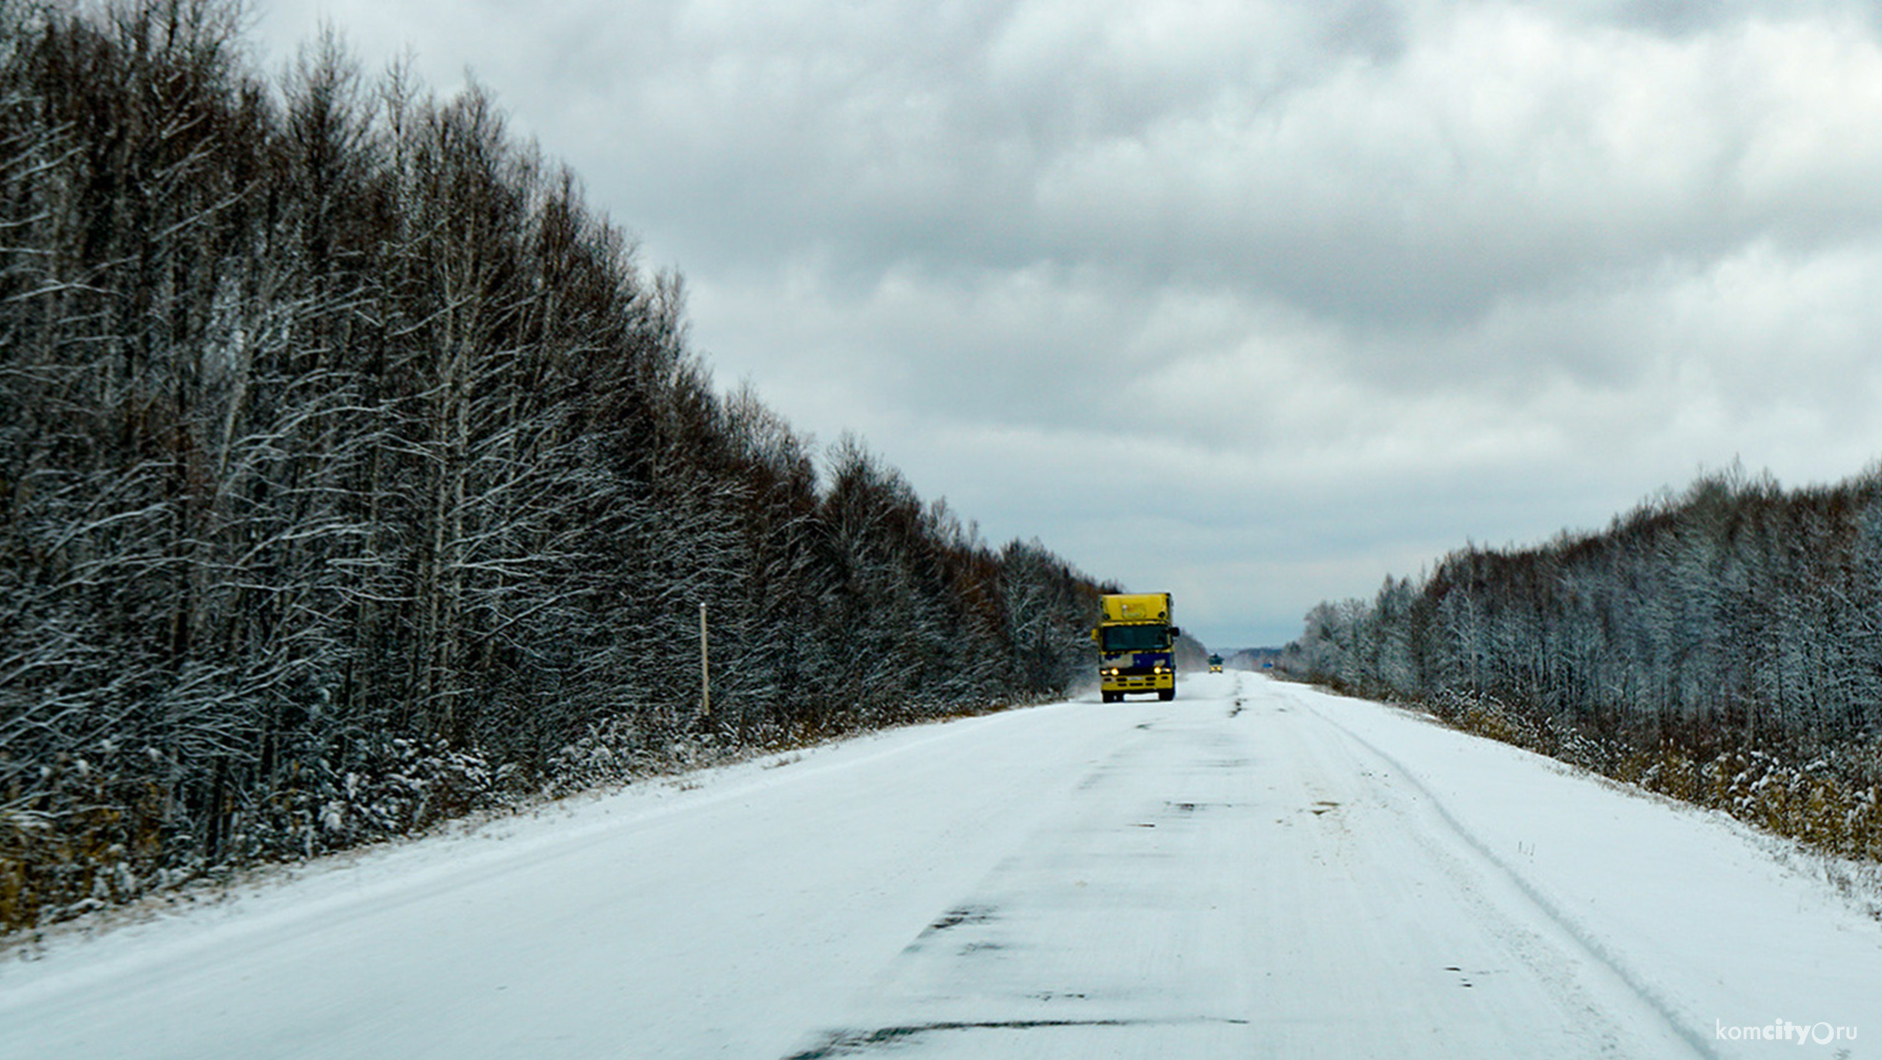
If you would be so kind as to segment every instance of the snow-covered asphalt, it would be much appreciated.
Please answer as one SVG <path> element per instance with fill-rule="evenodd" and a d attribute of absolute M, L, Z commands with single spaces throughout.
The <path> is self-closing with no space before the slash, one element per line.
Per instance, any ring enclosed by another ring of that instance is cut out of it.
<path fill-rule="evenodd" d="M 1458 734 L 1402 712 L 1244 674 L 1187 676 L 1178 701 L 1074 702 L 904 730 L 559 805 L 539 814 L 315 866 L 217 903 L 84 937 L 57 935 L 32 958 L 0 962 L 0 1058 L 549 1057 L 1644 1057 L 1882 1056 L 1882 927 L 1797 858 L 1720 817 L 1623 791 L 1530 754 Z"/>

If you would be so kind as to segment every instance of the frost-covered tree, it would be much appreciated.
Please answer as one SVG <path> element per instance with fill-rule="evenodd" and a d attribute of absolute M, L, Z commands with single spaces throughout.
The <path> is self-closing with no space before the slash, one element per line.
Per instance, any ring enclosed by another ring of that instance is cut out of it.
<path fill-rule="evenodd" d="M 1873 809 L 1882 786 L 1882 621 L 1882 471 L 1873 470 L 1842 484 L 1789 492 L 1734 469 L 1643 504 L 1598 534 L 1564 535 L 1539 547 L 1498 551 L 1469 547 L 1447 555 L 1419 583 L 1389 579 L 1374 600 L 1317 605 L 1307 616 L 1302 636 L 1283 653 L 1287 669 L 1375 695 L 1416 699 L 1461 715 L 1491 717 L 1485 727 L 1610 771 L 1640 773 L 1668 790 L 1740 810 L 1757 805 L 1850 851 L 1882 852 L 1882 822 Z M 1798 772 L 1782 785 L 1759 780 L 1774 761 Z"/>
<path fill-rule="evenodd" d="M 729 745 L 767 746 L 901 717 L 980 708 L 1063 688 L 1090 620 L 1092 584 L 1036 544 L 995 550 L 852 439 L 819 453 L 747 389 L 723 396 L 688 343 L 680 278 L 642 270 L 630 239 L 585 204 L 576 176 L 509 137 L 500 107 L 480 88 L 435 99 L 400 66 L 369 83 L 332 33 L 312 42 L 272 86 L 248 69 L 235 0 L 120 0 L 102 5 L 0 0 L 0 928 L 246 858 L 303 854 L 402 831 L 512 791 L 568 788 Z M 712 709 L 700 697 L 698 623 L 703 603 L 712 634 Z"/>

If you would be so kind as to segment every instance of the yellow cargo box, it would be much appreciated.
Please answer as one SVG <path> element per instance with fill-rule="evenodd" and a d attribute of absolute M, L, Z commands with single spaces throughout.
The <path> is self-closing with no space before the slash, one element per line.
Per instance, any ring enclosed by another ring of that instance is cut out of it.
<path fill-rule="evenodd" d="M 1137 594 L 1108 594 L 1101 597 L 1104 622 L 1162 622 L 1167 624 L 1170 619 L 1170 593 L 1141 593 Z"/>

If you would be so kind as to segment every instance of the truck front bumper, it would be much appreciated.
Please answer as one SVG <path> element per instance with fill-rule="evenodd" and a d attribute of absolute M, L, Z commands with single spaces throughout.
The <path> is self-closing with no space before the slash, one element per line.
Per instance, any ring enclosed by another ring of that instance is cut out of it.
<path fill-rule="evenodd" d="M 1101 689 L 1106 692 L 1154 692 L 1175 687 L 1175 675 L 1173 669 L 1150 673 L 1124 673 L 1107 670 L 1101 673 Z"/>

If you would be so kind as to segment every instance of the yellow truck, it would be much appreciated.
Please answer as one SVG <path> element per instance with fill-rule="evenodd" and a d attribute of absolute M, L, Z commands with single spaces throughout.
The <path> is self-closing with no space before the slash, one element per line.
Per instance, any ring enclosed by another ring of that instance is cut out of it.
<path fill-rule="evenodd" d="M 1172 608 L 1169 593 L 1142 593 L 1138 594 L 1106 594 L 1101 597 L 1101 622 L 1091 635 L 1098 646 L 1102 701 L 1107 703 L 1121 701 L 1126 694 L 1155 692 L 1160 700 L 1173 700 L 1175 693 L 1174 642 L 1181 630 L 1171 624 Z"/>

